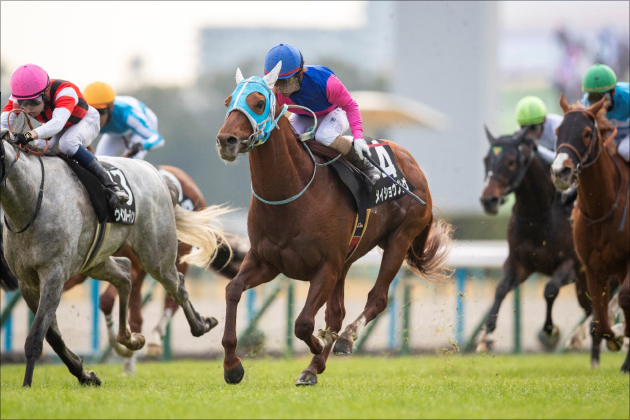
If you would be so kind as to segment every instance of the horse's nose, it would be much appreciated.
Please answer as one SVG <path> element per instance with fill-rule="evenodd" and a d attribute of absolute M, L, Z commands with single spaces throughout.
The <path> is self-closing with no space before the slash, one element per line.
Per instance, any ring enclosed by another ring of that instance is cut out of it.
<path fill-rule="evenodd" d="M 233 147 L 237 145 L 238 143 L 238 139 L 234 136 L 230 134 L 218 134 L 217 137 L 217 146 L 224 146 Z"/>
<path fill-rule="evenodd" d="M 570 176 L 572 172 L 571 168 L 567 167 L 564 167 L 560 173 L 563 178 L 568 179 Z"/>
<path fill-rule="evenodd" d="M 497 214 L 500 202 L 500 201 L 499 197 L 495 196 L 483 196 L 479 199 L 483 207 L 486 212 L 492 214 Z"/>

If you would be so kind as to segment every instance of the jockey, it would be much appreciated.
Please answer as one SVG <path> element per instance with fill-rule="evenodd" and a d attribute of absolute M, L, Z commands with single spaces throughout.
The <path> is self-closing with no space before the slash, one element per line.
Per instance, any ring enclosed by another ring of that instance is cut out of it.
<path fill-rule="evenodd" d="M 546 164 L 551 165 L 556 155 L 555 148 L 557 135 L 556 130 L 562 122 L 563 117 L 556 114 L 547 113 L 547 109 L 544 103 L 540 98 L 533 96 L 526 96 L 519 101 L 516 108 L 516 116 L 517 122 L 522 129 L 527 128 L 525 138 L 535 141 L 538 146 L 537 149 L 539 155 Z"/>
<path fill-rule="evenodd" d="M 615 73 L 609 66 L 602 64 L 594 64 L 586 73 L 583 79 L 583 85 L 582 89 L 584 93 L 582 100 L 582 105 L 586 107 L 595 103 L 605 97 L 604 107 L 607 110 L 606 117 L 618 130 L 617 134 L 614 140 L 618 147 L 617 152 L 626 162 L 630 161 L 630 103 L 629 82 L 618 82 Z"/>
<path fill-rule="evenodd" d="M 127 96 L 116 96 L 115 92 L 109 84 L 101 82 L 95 82 L 88 85 L 85 89 L 85 97 L 89 105 L 95 108 L 100 115 L 100 131 L 103 135 L 96 149 L 96 155 L 132 157 L 143 160 L 149 150 L 163 146 L 164 140 L 157 131 L 157 117 L 150 109 L 137 99 Z"/>
<path fill-rule="evenodd" d="M 1 127 L 8 129 L 9 115 L 12 110 L 21 109 L 44 124 L 28 132 L 15 135 L 18 145 L 23 146 L 32 141 L 39 148 L 45 148 L 44 139 L 51 138 L 49 144 L 51 149 L 58 149 L 76 161 L 98 179 L 106 191 L 110 205 L 114 207 L 124 204 L 130 199 L 127 193 L 115 183 L 111 179 L 99 161 L 87 149 L 99 132 L 99 113 L 87 104 L 83 95 L 75 85 L 67 81 L 58 79 L 50 79 L 47 73 L 38 65 L 28 64 L 19 67 L 13 74 L 10 81 L 11 97 L 2 112 Z M 17 115 L 11 114 L 12 121 Z"/>
<path fill-rule="evenodd" d="M 371 184 L 375 184 L 381 177 L 380 172 L 362 156 L 364 152 L 369 153 L 367 142 L 363 139 L 361 115 L 356 102 L 341 82 L 329 68 L 319 65 L 305 66 L 301 52 L 295 47 L 289 44 L 278 44 L 269 50 L 265 58 L 264 71 L 266 75 L 282 60 L 282 66 L 274 89 L 279 105 L 300 105 L 312 110 L 317 117 L 322 117 L 315 133 L 315 140 L 340 152 L 357 168 L 364 172 Z M 299 136 L 314 125 L 314 120 L 309 112 L 301 109 L 291 108 L 292 115 L 288 119 Z M 341 136 L 348 128 L 352 130 L 353 141 Z"/>

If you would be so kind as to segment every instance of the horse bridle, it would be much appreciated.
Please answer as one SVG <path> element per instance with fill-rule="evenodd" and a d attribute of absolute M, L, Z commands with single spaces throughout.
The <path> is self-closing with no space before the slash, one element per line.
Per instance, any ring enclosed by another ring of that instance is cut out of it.
<path fill-rule="evenodd" d="M 522 169 L 517 175 L 514 181 L 510 183 L 505 183 L 499 178 L 499 174 L 492 173 L 490 176 L 491 179 L 495 179 L 501 185 L 505 188 L 503 193 L 501 197 L 502 199 L 510 193 L 514 191 L 519 187 L 523 180 L 535 156 L 533 148 L 531 149 L 528 157 L 526 157 L 521 143 L 517 148 L 519 152 L 519 165 Z M 506 179 L 508 178 L 502 175 L 501 176 Z"/>
<path fill-rule="evenodd" d="M 592 166 L 599 158 L 602 152 L 610 141 L 617 135 L 617 127 L 614 127 L 610 135 L 602 144 L 595 158 L 589 162 L 587 161 L 595 145 L 601 137 L 601 130 L 597 123 L 595 115 L 588 110 L 576 109 L 566 113 L 581 112 L 593 121 L 595 130 L 593 131 L 594 135 L 592 140 L 587 148 L 586 152 L 583 157 L 574 146 L 568 143 L 563 143 L 556 149 L 558 151 L 563 148 L 567 148 L 577 155 L 578 163 L 573 171 L 573 175 L 579 180 L 579 175 L 582 169 Z M 591 219 L 579 208 L 579 200 L 575 205 L 584 218 L 590 225 L 602 222 L 606 220 L 612 216 L 618 207 L 618 203 L 621 192 L 622 182 L 620 182 L 614 202 L 610 210 L 603 216 L 597 219 Z M 622 172 L 614 158 L 612 160 L 617 172 L 621 178 Z M 622 232 L 625 221 L 625 210 L 618 231 Z M 626 195 L 625 205 L 627 205 L 628 199 L 628 193 L 630 193 L 630 181 Z"/>
<path fill-rule="evenodd" d="M 591 111 L 580 109 L 578 109 L 567 112 L 570 113 L 580 112 L 592 120 L 594 125 L 593 137 L 583 156 L 576 147 L 569 143 L 563 143 L 556 149 L 556 154 L 563 148 L 567 148 L 575 154 L 579 161 L 573 171 L 573 175 L 577 178 L 582 169 L 592 166 L 599 158 L 602 152 L 610 141 L 616 136 L 617 130 L 616 126 L 607 140 L 603 142 L 595 158 L 588 162 L 589 157 L 590 157 L 595 146 L 601 136 L 601 130 L 597 123 L 595 115 Z"/>

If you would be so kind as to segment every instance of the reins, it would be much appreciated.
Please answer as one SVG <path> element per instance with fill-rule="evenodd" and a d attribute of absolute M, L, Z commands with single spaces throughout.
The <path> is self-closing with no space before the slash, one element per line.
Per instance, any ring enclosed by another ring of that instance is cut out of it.
<path fill-rule="evenodd" d="M 35 155 L 39 161 L 41 167 L 42 177 L 40 185 L 35 209 L 29 221 L 25 227 L 15 232 L 9 225 L 5 214 L 4 221 L 6 228 L 13 233 L 18 234 L 22 233 L 28 229 L 33 224 L 39 213 L 43 199 L 44 186 L 45 180 L 45 171 L 43 162 L 41 157 L 48 149 L 50 140 L 46 139 L 46 148 L 42 151 L 37 151 L 24 146 L 23 148 L 11 142 L 8 142 L 13 148 L 18 149 L 16 155 L 5 172 L 3 163 L 3 173 L 0 182 L 0 186 L 4 184 L 21 155 L 21 151 Z M 9 130 L 13 136 L 16 134 L 11 127 L 10 118 L 10 114 L 13 113 L 19 114 L 21 112 L 25 114 L 26 120 L 29 127 L 33 130 L 33 127 L 26 113 L 20 109 L 15 109 L 9 112 L 7 119 Z M 0 158 L 5 159 L 5 150 L 3 143 Z"/>

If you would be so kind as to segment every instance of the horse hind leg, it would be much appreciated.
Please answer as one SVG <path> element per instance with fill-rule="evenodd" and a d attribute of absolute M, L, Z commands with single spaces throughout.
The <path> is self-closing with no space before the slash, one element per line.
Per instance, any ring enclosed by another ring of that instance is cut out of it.
<path fill-rule="evenodd" d="M 145 338 L 140 334 L 131 331 L 128 320 L 128 315 L 129 297 L 131 290 L 131 273 L 130 275 L 131 264 L 129 259 L 125 257 L 111 257 L 89 270 L 87 274 L 96 279 L 107 281 L 115 287 L 118 292 L 119 298 L 119 325 L 117 337 L 117 342 L 134 351 L 139 350 L 145 345 Z"/>
<path fill-rule="evenodd" d="M 326 304 L 326 314 L 325 318 L 327 327 L 325 331 L 321 330 L 318 333 L 318 338 L 322 339 L 326 344 L 322 353 L 314 355 L 309 366 L 302 371 L 295 385 L 313 385 L 317 384 L 317 375 L 323 373 L 326 367 L 326 362 L 332 349 L 332 345 L 336 338 L 337 333 L 341 330 L 343 320 L 345 316 L 344 297 L 344 289 L 345 279 L 348 269 L 346 269 L 344 273 L 335 286 L 331 295 Z"/>
<path fill-rule="evenodd" d="M 400 269 L 404 260 L 407 251 L 411 245 L 412 238 L 405 240 L 398 235 L 391 235 L 387 245 L 386 245 L 378 275 L 374 286 L 368 294 L 368 299 L 363 311 L 355 321 L 348 325 L 336 341 L 333 351 L 336 355 L 350 355 L 353 351 L 353 344 L 358 338 L 362 329 L 378 315 L 387 308 L 389 286 Z"/>

